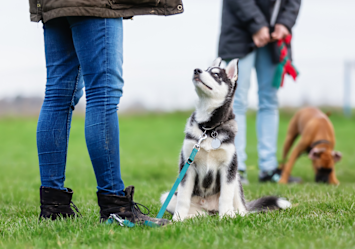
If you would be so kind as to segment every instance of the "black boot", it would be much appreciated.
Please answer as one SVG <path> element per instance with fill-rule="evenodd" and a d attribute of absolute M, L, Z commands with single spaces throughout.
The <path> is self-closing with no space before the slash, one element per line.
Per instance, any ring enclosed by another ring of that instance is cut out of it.
<path fill-rule="evenodd" d="M 275 170 L 266 172 L 261 172 L 259 175 L 259 182 L 273 182 L 277 183 L 281 177 L 282 172 L 281 169 L 276 168 Z M 302 181 L 302 179 L 298 177 L 289 176 L 288 183 L 301 183 Z"/>
<path fill-rule="evenodd" d="M 165 225 L 171 222 L 165 219 L 152 218 L 148 216 L 149 211 L 146 207 L 133 201 L 134 190 L 134 186 L 128 186 L 124 191 L 126 196 L 110 195 L 106 195 L 98 193 L 97 194 L 101 217 L 100 221 L 103 222 L 107 220 L 112 213 L 118 216 L 123 219 L 126 219 L 133 223 L 139 224 L 143 224 L 146 220 L 154 223 L 158 225 Z M 148 213 L 143 213 L 138 206 L 139 205 L 143 207 L 148 211 Z"/>
<path fill-rule="evenodd" d="M 76 211 L 80 214 L 80 213 L 76 206 L 71 201 L 73 193 L 72 189 L 68 188 L 67 187 L 67 191 L 46 187 L 40 187 L 40 191 L 41 211 L 39 219 L 43 218 L 55 220 L 58 216 L 62 216 L 64 218 L 72 217 L 76 217 L 77 215 L 73 210 L 70 204 L 72 204 Z"/>

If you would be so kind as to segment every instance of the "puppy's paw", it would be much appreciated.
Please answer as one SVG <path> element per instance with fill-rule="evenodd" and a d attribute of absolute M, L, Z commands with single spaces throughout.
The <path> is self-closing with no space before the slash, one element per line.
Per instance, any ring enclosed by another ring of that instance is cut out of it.
<path fill-rule="evenodd" d="M 240 210 L 238 211 L 236 211 L 238 215 L 242 216 L 242 217 L 246 216 L 248 212 L 246 211 L 248 210 L 242 210 L 244 211 Z"/>
<path fill-rule="evenodd" d="M 329 180 L 329 184 L 334 185 L 338 185 L 341 183 L 337 180 L 331 180 L 333 181 Z"/>
<path fill-rule="evenodd" d="M 181 222 L 187 217 L 183 216 L 182 216 L 177 213 L 176 212 L 173 216 L 172 220 L 175 222 Z"/>
<path fill-rule="evenodd" d="M 237 214 L 233 211 L 229 211 L 225 212 L 220 212 L 219 215 L 220 219 L 224 218 L 225 217 L 231 218 L 235 218 Z"/>
<path fill-rule="evenodd" d="M 287 184 L 288 183 L 288 179 L 284 178 L 286 177 L 281 177 L 279 181 L 277 182 L 280 184 Z"/>

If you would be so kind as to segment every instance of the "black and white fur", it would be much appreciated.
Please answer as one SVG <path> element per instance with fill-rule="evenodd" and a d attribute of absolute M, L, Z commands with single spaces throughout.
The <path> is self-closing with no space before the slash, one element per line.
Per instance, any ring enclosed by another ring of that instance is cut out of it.
<path fill-rule="evenodd" d="M 221 146 L 217 150 L 211 147 L 212 138 L 211 134 L 212 130 L 207 131 L 208 138 L 202 142 L 200 149 L 179 186 L 177 191 L 168 206 L 167 211 L 173 214 L 173 221 L 182 221 L 187 218 L 191 218 L 197 215 L 205 215 L 209 213 L 219 213 L 220 217 L 228 216 L 234 217 L 238 214 L 243 216 L 248 213 L 279 209 L 285 209 L 291 207 L 291 203 L 284 199 L 272 196 L 266 197 L 247 203 L 244 198 L 243 188 L 237 170 L 237 156 L 234 141 L 237 130 L 237 125 L 232 108 L 232 103 L 237 86 L 238 70 L 238 59 L 232 60 L 225 69 L 220 68 L 221 59 L 217 58 L 207 70 L 194 69 L 193 82 L 199 99 L 195 111 L 188 120 L 185 130 L 185 138 L 180 156 L 180 171 L 184 165 L 198 139 L 203 133 L 205 128 L 212 128 L 218 126 L 213 130 L 218 132 L 218 138 L 221 142 Z M 165 201 L 168 193 L 161 195 L 161 203 Z"/>

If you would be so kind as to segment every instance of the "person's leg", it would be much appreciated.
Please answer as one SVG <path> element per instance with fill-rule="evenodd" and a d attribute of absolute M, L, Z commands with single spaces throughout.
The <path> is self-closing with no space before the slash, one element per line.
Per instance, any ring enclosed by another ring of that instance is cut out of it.
<path fill-rule="evenodd" d="M 105 194 L 124 195 L 124 184 L 121 178 L 120 167 L 119 140 L 119 131 L 117 111 L 117 106 L 122 95 L 123 82 L 122 75 L 122 65 L 123 61 L 122 48 L 123 39 L 122 24 L 122 19 L 110 19 L 87 17 L 67 17 L 72 32 L 75 49 L 81 66 L 85 84 L 87 104 L 86 108 L 85 129 L 85 134 L 87 146 L 96 176 L 98 192 Z"/>
<path fill-rule="evenodd" d="M 258 84 L 259 108 L 257 115 L 257 128 L 258 144 L 259 168 L 261 172 L 266 172 L 275 170 L 278 166 L 276 157 L 277 147 L 277 140 L 279 119 L 278 104 L 277 89 L 272 86 L 272 82 L 277 65 L 272 62 L 270 46 L 266 46 L 261 48 L 257 49 L 256 54 L 255 68 L 256 68 Z"/>
<path fill-rule="evenodd" d="M 44 24 L 44 34 L 47 77 L 45 97 L 38 120 L 37 133 L 37 142 L 41 181 L 40 196 L 41 207 L 40 220 L 42 218 L 55 220 L 58 216 L 67 217 L 76 217 L 74 210 L 70 207 L 73 193 L 71 189 L 64 187 L 66 162 L 68 143 L 73 108 L 78 102 L 82 94 L 82 86 L 83 80 L 80 72 L 80 68 L 72 40 L 71 31 L 66 18 L 56 18 Z"/>
<path fill-rule="evenodd" d="M 254 66 L 255 60 L 255 52 L 251 52 L 245 57 L 239 60 L 238 65 L 238 74 L 237 87 L 234 98 L 233 109 L 237 123 L 238 127 L 238 131 L 235 140 L 235 144 L 237 153 L 238 163 L 238 170 L 242 171 L 246 171 L 246 166 L 245 162 L 247 158 L 245 150 L 246 146 L 246 113 L 248 105 L 248 93 L 250 85 L 251 70 Z"/>
<path fill-rule="evenodd" d="M 98 190 L 97 195 L 100 208 L 100 218 L 101 222 L 106 221 L 113 214 L 134 223 L 162 225 L 169 223 L 169 221 L 163 219 L 151 218 L 141 212 L 137 205 L 133 200 L 134 191 L 134 187 L 130 186 L 125 189 L 121 178 L 120 167 L 119 142 L 119 132 L 117 110 L 123 87 L 122 70 L 123 57 L 122 52 L 123 35 L 122 28 L 122 18 L 116 19 L 110 19 L 87 17 L 68 17 L 71 26 L 75 48 L 81 65 L 85 84 L 87 101 L 85 127 L 86 142 L 97 180 Z"/>
<path fill-rule="evenodd" d="M 77 96 L 76 101 L 74 96 L 82 91 L 79 86 L 82 81 L 79 64 L 72 40 L 71 30 L 67 21 L 65 18 L 56 18 L 44 24 L 44 35 L 47 77 L 45 97 L 38 120 L 37 133 L 37 142 L 41 181 L 41 186 L 62 190 L 66 190 L 64 186 L 66 161 L 69 135 L 73 106 L 78 102 L 80 94 Z"/>

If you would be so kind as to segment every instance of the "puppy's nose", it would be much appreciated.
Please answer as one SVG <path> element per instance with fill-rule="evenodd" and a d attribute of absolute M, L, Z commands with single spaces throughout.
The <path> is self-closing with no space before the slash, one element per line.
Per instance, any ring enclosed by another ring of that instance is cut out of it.
<path fill-rule="evenodd" d="M 194 74 L 201 74 L 202 72 L 202 70 L 197 68 L 197 69 L 194 70 Z"/>

